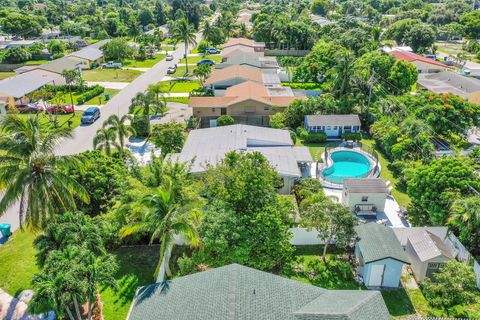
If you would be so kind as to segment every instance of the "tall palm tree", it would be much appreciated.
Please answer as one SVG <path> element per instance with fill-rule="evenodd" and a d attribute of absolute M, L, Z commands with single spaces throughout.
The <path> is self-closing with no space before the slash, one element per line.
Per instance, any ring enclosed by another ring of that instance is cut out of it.
<path fill-rule="evenodd" d="M 189 45 L 195 46 L 197 42 L 196 41 L 196 36 L 194 27 L 186 20 L 188 19 L 183 18 L 177 22 L 173 31 L 174 37 L 185 44 L 185 53 L 184 53 L 186 61 L 186 73 L 188 73 L 188 49 Z"/>
<path fill-rule="evenodd" d="M 112 127 L 108 128 L 102 128 L 98 129 L 95 136 L 93 140 L 94 149 L 97 149 L 105 152 L 108 156 L 112 156 L 112 149 L 114 148 L 118 150 L 121 150 L 120 146 L 117 142 L 117 133 L 115 128 Z"/>
<path fill-rule="evenodd" d="M 161 82 L 158 83 L 149 85 L 147 90 L 147 94 L 154 96 L 155 102 L 155 113 L 160 115 L 163 116 L 168 110 L 166 102 L 166 100 L 163 94 L 164 92 L 163 87 Z"/>
<path fill-rule="evenodd" d="M 104 127 L 109 126 L 114 129 L 118 137 L 118 141 L 121 151 L 123 151 L 126 139 L 130 136 L 135 134 L 135 129 L 131 126 L 129 126 L 125 123 L 132 120 L 132 115 L 127 114 L 120 117 L 116 115 L 112 115 L 104 122 Z"/>
<path fill-rule="evenodd" d="M 8 115 L 0 118 L 0 126 L 2 134 L 0 136 L 0 186 L 4 186 L 4 194 L 0 202 L 0 217 L 11 206 L 20 201 L 19 217 L 20 227 L 25 222 L 32 228 L 43 228 L 56 214 L 75 209 L 75 195 L 88 204 L 89 198 L 83 186 L 69 176 L 63 173 L 61 169 L 75 166 L 81 168 L 82 164 L 81 157 L 77 156 L 57 156 L 54 152 L 55 148 L 62 139 L 71 137 L 71 129 L 63 128 L 52 131 L 46 131 L 42 129 L 37 117 L 30 117 L 25 121 L 13 115 Z"/>
<path fill-rule="evenodd" d="M 160 253 L 155 275 L 158 281 L 164 281 L 164 275 L 159 273 L 162 263 L 168 278 L 172 276 L 169 266 L 169 262 L 171 250 L 174 244 L 174 235 L 182 235 L 188 242 L 190 246 L 198 246 L 200 242 L 197 229 L 195 224 L 196 218 L 195 202 L 181 204 L 175 201 L 170 188 L 159 187 L 152 192 L 146 195 L 140 200 L 140 204 L 144 206 L 145 210 L 133 211 L 132 215 L 129 217 L 131 222 L 125 226 L 120 231 L 120 236 L 123 238 L 133 234 L 142 233 L 150 233 L 150 245 L 157 239 L 160 241 Z"/>
<path fill-rule="evenodd" d="M 338 53 L 337 58 L 337 64 L 333 71 L 336 76 L 333 82 L 333 91 L 336 99 L 341 98 L 351 94 L 354 86 L 355 59 L 352 52 L 347 50 L 343 50 Z"/>
<path fill-rule="evenodd" d="M 154 96 L 150 93 L 140 92 L 132 99 L 130 108 L 140 107 L 137 109 L 133 110 L 133 113 L 138 114 L 150 115 L 151 108 L 153 107 L 154 103 Z"/>

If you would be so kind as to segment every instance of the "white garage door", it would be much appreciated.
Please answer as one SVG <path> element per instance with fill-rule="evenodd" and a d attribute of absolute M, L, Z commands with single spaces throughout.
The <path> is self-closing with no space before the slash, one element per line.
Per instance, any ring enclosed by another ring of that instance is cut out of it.
<path fill-rule="evenodd" d="M 367 285 L 377 287 L 382 286 L 383 275 L 385 267 L 385 265 L 372 265 L 370 275 L 369 284 Z"/>

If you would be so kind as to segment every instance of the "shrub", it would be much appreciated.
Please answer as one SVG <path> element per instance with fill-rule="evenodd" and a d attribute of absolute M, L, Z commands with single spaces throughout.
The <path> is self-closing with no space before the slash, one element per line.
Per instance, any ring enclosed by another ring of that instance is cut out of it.
<path fill-rule="evenodd" d="M 210 43 L 204 40 L 201 40 L 199 43 L 197 48 L 199 53 L 205 53 L 207 48 L 210 47 Z"/>
<path fill-rule="evenodd" d="M 300 126 L 296 129 L 296 133 L 297 137 L 301 139 L 301 140 L 305 140 L 306 139 L 308 135 L 308 131 L 304 128 Z"/>
<path fill-rule="evenodd" d="M 53 60 L 61 58 L 65 56 L 64 53 L 57 53 L 53 55 L 52 54 L 52 58 Z"/>
<path fill-rule="evenodd" d="M 269 121 L 271 127 L 280 129 L 285 127 L 285 117 L 284 113 L 280 112 L 270 116 Z"/>
<path fill-rule="evenodd" d="M 223 115 L 218 118 L 217 119 L 217 126 L 220 126 L 233 125 L 235 122 L 234 118 L 228 115 Z"/>
<path fill-rule="evenodd" d="M 158 147 L 160 148 L 163 156 L 171 153 L 180 152 L 183 146 L 186 139 L 185 129 L 185 125 L 173 122 L 170 123 L 162 124 L 155 126 L 152 131 L 151 138 L 152 142 Z"/>
<path fill-rule="evenodd" d="M 296 135 L 295 131 L 291 130 L 289 130 L 290 136 L 294 144 L 296 143 L 297 139 L 297 133 Z"/>
<path fill-rule="evenodd" d="M 21 63 L 31 59 L 31 55 L 29 51 L 23 47 L 13 47 L 8 49 L 7 48 L 5 55 L 4 54 L 4 59 L 10 63 Z"/>
<path fill-rule="evenodd" d="M 135 115 L 132 120 L 131 124 L 135 131 L 137 137 L 147 137 L 150 133 L 150 125 L 149 116 L 147 115 Z"/>
<path fill-rule="evenodd" d="M 360 141 L 362 138 L 362 134 L 360 133 L 343 133 L 341 136 L 342 139 L 347 140 Z"/>
<path fill-rule="evenodd" d="M 105 91 L 104 87 L 103 87 L 99 85 L 94 85 L 96 86 L 89 87 L 87 92 L 86 92 L 79 96 L 77 100 L 78 104 L 82 104 L 91 99 L 101 94 Z"/>
<path fill-rule="evenodd" d="M 327 135 L 324 133 L 308 133 L 305 139 L 304 138 L 305 142 L 314 143 L 321 143 L 326 141 L 327 139 Z"/>

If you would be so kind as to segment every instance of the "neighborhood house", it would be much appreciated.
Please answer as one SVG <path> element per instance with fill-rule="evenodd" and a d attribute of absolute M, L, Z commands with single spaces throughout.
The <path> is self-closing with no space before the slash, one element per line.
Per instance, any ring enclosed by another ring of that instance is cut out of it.
<path fill-rule="evenodd" d="M 442 63 L 432 59 L 406 51 L 401 50 L 393 50 L 388 52 L 388 54 L 393 55 L 396 60 L 402 60 L 407 61 L 413 64 L 417 69 L 419 73 L 432 73 L 444 71 L 448 70 L 449 68 L 448 66 Z"/>
<path fill-rule="evenodd" d="M 185 163 L 192 162 L 191 173 L 201 173 L 205 171 L 209 165 L 215 165 L 223 159 L 226 153 L 233 151 L 246 152 L 259 152 L 266 157 L 269 162 L 277 171 L 283 179 L 283 183 L 278 192 L 285 193 L 289 193 L 294 184 L 298 179 L 310 176 L 310 165 L 312 161 L 311 155 L 307 147 L 295 147 L 288 130 L 276 129 L 237 124 L 239 125 L 234 125 L 194 130 L 190 132 L 181 153 L 171 155 L 172 159 Z"/>

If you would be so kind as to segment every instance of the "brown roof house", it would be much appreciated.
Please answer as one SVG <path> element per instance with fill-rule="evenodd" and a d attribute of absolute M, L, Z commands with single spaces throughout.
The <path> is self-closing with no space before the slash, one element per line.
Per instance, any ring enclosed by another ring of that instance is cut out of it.
<path fill-rule="evenodd" d="M 251 68 L 240 65 L 234 65 L 221 69 L 215 69 L 205 84 L 215 91 L 215 95 L 222 94 L 220 90 L 224 90 L 235 85 L 243 83 L 247 81 L 251 81 L 269 86 L 277 86 L 281 83 L 277 73 L 273 70 L 264 70 L 256 68 Z"/>
<path fill-rule="evenodd" d="M 260 83 L 249 80 L 226 89 L 223 96 L 207 97 L 190 97 L 189 105 L 193 110 L 193 115 L 201 119 L 203 127 L 216 126 L 216 118 L 222 115 L 229 115 L 237 118 L 237 122 L 258 125 L 268 125 L 268 116 L 272 115 L 284 109 L 291 103 L 296 100 L 305 98 L 304 93 L 295 92 L 289 87 L 267 87 Z"/>
<path fill-rule="evenodd" d="M 263 52 L 265 49 L 265 43 L 257 42 L 253 40 L 244 38 L 231 38 L 223 45 L 224 49 L 232 47 L 245 47 L 254 49 L 255 52 Z"/>

